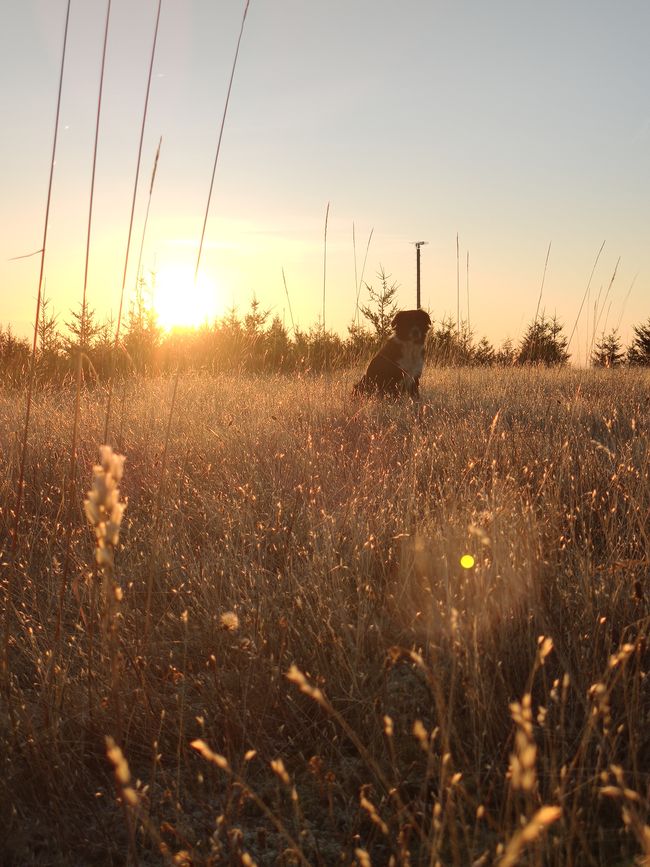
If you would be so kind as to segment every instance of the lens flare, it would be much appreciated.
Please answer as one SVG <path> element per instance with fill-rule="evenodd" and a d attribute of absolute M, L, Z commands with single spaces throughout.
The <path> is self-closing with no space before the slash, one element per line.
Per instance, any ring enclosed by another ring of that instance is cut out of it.
<path fill-rule="evenodd" d="M 460 559 L 460 565 L 465 569 L 470 569 L 474 567 L 475 561 L 474 557 L 470 554 L 464 554 Z"/>

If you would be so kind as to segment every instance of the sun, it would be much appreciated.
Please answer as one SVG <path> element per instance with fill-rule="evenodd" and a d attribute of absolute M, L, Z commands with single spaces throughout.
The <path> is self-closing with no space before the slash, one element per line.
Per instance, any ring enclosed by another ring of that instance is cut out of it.
<path fill-rule="evenodd" d="M 159 325 L 165 329 L 197 327 L 216 318 L 219 314 L 219 294 L 215 283 L 205 274 L 200 272 L 195 282 L 194 269 L 188 265 L 167 265 L 160 268 L 156 275 L 153 297 L 153 304 Z"/>

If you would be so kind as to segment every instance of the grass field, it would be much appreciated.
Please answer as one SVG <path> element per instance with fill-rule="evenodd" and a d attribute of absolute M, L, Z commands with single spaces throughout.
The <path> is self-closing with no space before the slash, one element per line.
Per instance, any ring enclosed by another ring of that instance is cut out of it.
<path fill-rule="evenodd" d="M 351 399 L 352 374 L 343 378 L 181 378 L 167 440 L 172 380 L 133 381 L 117 388 L 110 445 L 126 458 L 119 496 L 128 500 L 115 553 L 114 579 L 98 573 L 84 505 L 102 439 L 106 394 L 99 388 L 83 393 L 76 489 L 68 481 L 74 391 L 41 391 L 35 395 L 25 475 L 25 496 L 15 561 L 8 556 L 24 408 L 21 394 L 0 393 L 3 619 L 8 631 L 0 721 L 0 864 L 188 864 L 604 865 L 650 864 L 650 446 L 650 374 L 646 371 L 428 370 L 419 411 L 403 404 Z"/>

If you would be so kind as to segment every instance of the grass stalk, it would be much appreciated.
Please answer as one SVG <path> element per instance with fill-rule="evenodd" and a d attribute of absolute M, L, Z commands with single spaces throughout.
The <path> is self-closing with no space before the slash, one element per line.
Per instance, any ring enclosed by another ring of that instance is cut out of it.
<path fill-rule="evenodd" d="M 355 296 L 356 298 L 358 285 L 357 264 L 356 241 L 355 228 L 355 224 L 353 220 L 352 227 L 353 260 L 354 262 L 354 286 Z M 357 301 L 353 318 L 353 323 L 357 323 L 358 315 L 358 298 Z"/>
<path fill-rule="evenodd" d="M 284 267 L 282 269 L 282 274 L 283 282 L 285 293 L 287 300 L 290 317 L 292 326 L 292 330 L 295 336 L 296 331 L 290 298 L 285 274 Z"/>
<path fill-rule="evenodd" d="M 596 336 L 603 312 L 608 301 L 610 293 L 614 284 L 620 263 L 621 259 L 620 256 L 617 261 L 602 302 L 602 304 L 599 304 L 600 298 L 600 292 L 596 302 L 594 312 L 592 335 L 590 350 L 590 356 L 593 352 Z"/>
<path fill-rule="evenodd" d="M 170 438 L 178 388 L 180 364 L 177 368 L 174 378 L 172 396 L 167 421 L 166 431 L 163 449 L 160 473 L 152 523 L 153 529 L 153 550 L 149 559 L 146 596 L 143 641 L 143 647 L 146 647 L 151 626 L 153 591 L 155 572 L 158 564 L 162 529 L 161 524 L 166 472 Z"/>
<path fill-rule="evenodd" d="M 128 267 L 132 233 L 140 172 L 144 136 L 149 102 L 152 74 L 156 50 L 159 24 L 162 4 L 162 0 L 158 0 L 156 19 L 148 72 L 147 84 L 143 109 L 138 150 L 129 221 L 122 281 L 113 350 L 111 354 L 111 370 L 109 375 L 108 390 L 103 442 L 108 443 L 109 439 L 110 419 L 113 391 L 113 384 L 116 352 L 118 348 L 123 309 L 124 297 Z"/>
<path fill-rule="evenodd" d="M 588 282 L 570 335 L 567 344 L 566 349 L 569 349 L 573 338 L 575 334 L 581 313 L 590 289 L 591 284 L 600 256 L 605 245 L 606 241 L 603 241 L 596 256 Z"/>
<path fill-rule="evenodd" d="M 626 305 L 629 298 L 631 294 L 638 275 L 638 273 L 635 275 L 625 296 L 621 308 L 621 310 L 617 324 L 616 328 L 617 332 L 620 328 Z"/>
<path fill-rule="evenodd" d="M 29 376 L 27 387 L 25 413 L 23 425 L 18 479 L 11 537 L 10 560 L 5 615 L 2 663 L 2 679 L 8 694 L 8 677 L 9 671 L 8 658 L 11 628 L 11 621 L 14 602 L 13 598 L 15 571 L 15 563 L 18 546 L 20 517 L 22 509 L 26 459 L 36 365 L 38 331 L 44 276 L 44 272 L 54 171 L 58 138 L 63 79 L 66 54 L 71 0 L 67 1 L 66 11 L 53 135 L 43 232 L 40 254 L 40 264 Z"/>
<path fill-rule="evenodd" d="M 198 280 L 204 242 L 215 178 L 234 78 L 250 0 L 246 0 L 244 8 L 234 56 L 229 79 L 226 98 L 222 114 L 214 160 L 198 250 L 194 275 L 194 283 Z M 155 522 L 159 522 L 162 509 L 165 475 L 168 447 L 172 425 L 180 372 L 180 363 L 176 363 L 172 399 L 169 412 L 160 478 L 158 488 L 155 517 Z M 157 557 L 151 556 L 148 575 L 145 614 L 145 623 L 143 641 L 146 646 L 151 626 L 151 613 L 154 573 Z M 156 539 L 159 535 L 154 531 Z M 158 544 L 155 540 L 154 546 Z"/>
<path fill-rule="evenodd" d="M 204 741 L 197 739 L 189 745 L 194 749 L 207 761 L 214 765 L 222 771 L 247 795 L 260 811 L 269 820 L 279 833 L 291 846 L 291 854 L 304 867 L 309 867 L 309 864 L 298 841 L 293 837 L 284 824 L 251 787 L 241 775 L 234 771 L 224 756 L 214 753 Z"/>
<path fill-rule="evenodd" d="M 363 282 L 368 255 L 371 242 L 374 231 L 374 226 L 370 231 L 367 243 L 360 277 L 356 289 L 356 296 L 355 315 L 357 324 L 359 324 L 359 313 L 360 309 L 359 304 L 361 287 Z"/>
<path fill-rule="evenodd" d="M 148 222 L 152 197 L 162 143 L 162 135 L 159 140 L 154 160 L 145 215 L 139 250 L 138 261 L 136 269 L 136 274 L 135 289 L 137 290 L 138 283 L 142 278 L 142 260 Z"/>
<path fill-rule="evenodd" d="M 330 206 L 330 202 L 328 202 L 326 208 L 324 228 L 323 268 L 323 288 L 322 311 L 322 325 L 324 334 L 326 330 L 326 279 L 327 257 L 327 239 L 328 221 Z"/>
<path fill-rule="evenodd" d="M 467 324 L 468 336 L 471 332 L 470 302 L 469 274 L 469 267 L 470 255 L 468 249 L 466 260 L 466 283 L 467 305 Z"/>
<path fill-rule="evenodd" d="M 546 277 L 547 269 L 551 248 L 552 242 L 549 242 L 543 272 L 537 304 L 536 310 L 535 312 L 534 323 L 537 323 L 543 292 Z"/>
<path fill-rule="evenodd" d="M 122 731 L 122 707 L 120 689 L 120 679 L 121 665 L 119 649 L 119 609 L 122 598 L 122 590 L 116 575 L 115 564 L 115 550 L 119 541 L 120 528 L 126 504 L 121 499 L 119 485 L 123 475 L 124 457 L 114 453 L 109 446 L 105 445 L 100 448 L 100 463 L 93 468 L 93 485 L 84 502 L 85 515 L 95 534 L 95 564 L 102 580 L 102 619 L 105 650 L 109 663 L 109 677 L 114 733 L 120 738 Z"/>
<path fill-rule="evenodd" d="M 219 158 L 232 87 L 249 5 L 251 0 L 246 0 L 243 13 L 228 85 L 226 98 L 221 120 L 208 194 L 197 256 L 194 279 L 197 280 L 199 271 L 204 241 L 217 166 Z"/>
<path fill-rule="evenodd" d="M 457 232 L 456 241 L 457 263 L 457 334 L 458 338 L 460 338 L 460 267 L 459 244 L 459 235 Z"/>
<path fill-rule="evenodd" d="M 88 275 L 89 267 L 97 157 L 107 47 L 111 8 L 111 0 L 107 1 L 97 106 L 87 226 L 80 331 L 80 344 L 77 350 L 75 390 L 72 435 L 69 455 L 68 496 L 66 506 L 66 538 L 57 617 L 56 643 L 58 648 L 61 636 L 62 617 L 70 567 L 71 543 L 73 528 L 73 512 L 76 495 L 76 466 L 82 380 L 83 346 L 86 324 Z"/>

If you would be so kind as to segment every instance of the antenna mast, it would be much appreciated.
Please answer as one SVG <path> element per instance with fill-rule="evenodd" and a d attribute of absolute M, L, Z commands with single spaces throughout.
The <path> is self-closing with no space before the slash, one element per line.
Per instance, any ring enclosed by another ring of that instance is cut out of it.
<path fill-rule="evenodd" d="M 420 264 L 420 247 L 428 243 L 427 241 L 418 241 L 412 242 L 416 248 L 416 303 L 417 309 L 421 309 L 421 282 L 420 277 L 421 273 Z"/>

